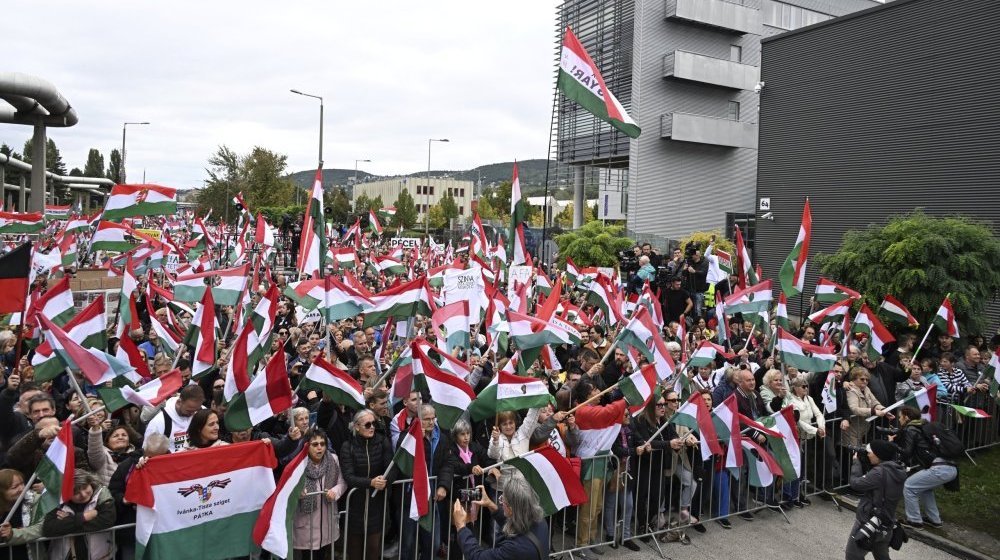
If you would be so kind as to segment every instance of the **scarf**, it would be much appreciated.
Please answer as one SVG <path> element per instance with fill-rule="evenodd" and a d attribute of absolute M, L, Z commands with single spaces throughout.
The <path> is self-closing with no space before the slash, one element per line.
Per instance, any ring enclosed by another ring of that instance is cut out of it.
<path fill-rule="evenodd" d="M 470 448 L 464 448 L 458 445 L 459 455 L 460 458 L 464 464 L 470 464 L 472 459 L 473 454 Z"/>
<path fill-rule="evenodd" d="M 305 460 L 307 464 L 304 475 L 306 481 L 304 490 L 308 494 L 314 492 L 319 492 L 325 490 L 322 486 L 322 479 L 326 474 L 330 465 L 331 459 L 331 454 L 327 451 L 319 463 L 314 462 L 308 456 Z M 299 502 L 299 510 L 303 513 L 311 513 L 318 508 L 322 496 L 318 494 L 302 497 Z"/>

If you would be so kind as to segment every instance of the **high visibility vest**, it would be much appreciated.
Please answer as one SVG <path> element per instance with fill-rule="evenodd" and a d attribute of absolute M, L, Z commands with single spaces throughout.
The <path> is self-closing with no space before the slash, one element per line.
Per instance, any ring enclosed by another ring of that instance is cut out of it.
<path fill-rule="evenodd" d="M 705 293 L 704 306 L 710 308 L 715 306 L 715 296 L 716 288 L 714 284 L 710 284 L 708 289 Z"/>

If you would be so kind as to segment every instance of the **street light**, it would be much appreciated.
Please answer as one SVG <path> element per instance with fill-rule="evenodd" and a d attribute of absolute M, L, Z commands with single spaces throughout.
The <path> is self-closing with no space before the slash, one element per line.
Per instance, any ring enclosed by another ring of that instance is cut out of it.
<path fill-rule="evenodd" d="M 431 148 L 432 142 L 449 142 L 449 139 L 428 139 L 428 158 L 427 183 L 424 188 L 425 200 L 425 238 L 428 234 L 429 222 L 429 213 L 430 203 L 429 195 L 430 187 L 431 155 Z"/>
<path fill-rule="evenodd" d="M 361 162 L 370 162 L 373 160 L 367 159 L 355 159 L 355 166 L 353 182 L 356 186 L 357 181 L 358 167 L 358 163 Z"/>
<path fill-rule="evenodd" d="M 322 170 L 323 166 L 323 123 L 324 119 L 323 116 L 324 112 L 323 97 L 302 92 L 295 89 L 291 89 L 290 92 L 303 96 L 318 99 L 320 103 L 319 134 L 318 166 L 318 168 Z"/>
<path fill-rule="evenodd" d="M 121 155 L 121 163 L 120 176 L 121 184 L 126 184 L 126 131 L 128 125 L 149 125 L 151 122 L 124 122 L 123 125 L 122 146 Z"/>

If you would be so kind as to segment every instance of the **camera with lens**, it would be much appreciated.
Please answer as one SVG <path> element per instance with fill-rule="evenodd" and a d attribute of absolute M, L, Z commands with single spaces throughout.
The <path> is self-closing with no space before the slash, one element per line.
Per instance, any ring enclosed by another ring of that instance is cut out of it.
<path fill-rule="evenodd" d="M 639 259 L 632 250 L 617 251 L 617 257 L 619 261 L 619 268 L 622 273 L 627 273 L 631 274 L 636 272 L 640 269 Z"/>
<path fill-rule="evenodd" d="M 880 433 L 893 436 L 899 434 L 899 429 L 891 427 L 875 426 L 876 433 Z"/>
<path fill-rule="evenodd" d="M 482 498 L 482 493 L 481 489 L 477 487 L 478 488 L 466 489 L 459 489 L 459 498 L 461 502 L 467 505 L 475 501 L 480 501 Z"/>
<path fill-rule="evenodd" d="M 858 528 L 852 536 L 852 538 L 858 547 L 863 550 L 868 551 L 872 550 L 874 541 L 884 536 L 886 532 L 886 528 L 881 519 L 878 515 L 874 515 Z"/>
<path fill-rule="evenodd" d="M 856 453 L 859 461 L 860 461 L 863 471 L 866 472 L 872 468 L 871 464 L 868 457 L 868 452 L 865 446 L 844 446 L 848 451 L 852 453 Z"/>
<path fill-rule="evenodd" d="M 667 266 L 658 266 L 656 272 L 655 284 L 662 289 L 667 288 L 675 275 Z"/>

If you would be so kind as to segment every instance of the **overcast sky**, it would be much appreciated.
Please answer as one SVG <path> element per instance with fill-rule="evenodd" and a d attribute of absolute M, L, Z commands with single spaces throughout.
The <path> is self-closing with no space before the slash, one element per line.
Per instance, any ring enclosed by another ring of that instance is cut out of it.
<path fill-rule="evenodd" d="M 0 26 L 5 70 L 32 74 L 51 81 L 78 111 L 79 124 L 67 129 L 49 128 L 68 168 L 83 167 L 89 147 L 99 148 L 107 159 L 111 149 L 120 147 L 123 121 L 151 121 L 151 126 L 128 126 L 127 169 L 129 183 L 141 180 L 180 188 L 201 187 L 207 159 L 222 143 L 241 153 L 257 145 L 288 155 L 290 170 L 315 169 L 318 153 L 318 101 L 289 93 L 292 88 L 325 97 L 324 161 L 327 168 L 353 168 L 355 159 L 372 159 L 359 168 L 383 176 L 427 169 L 427 138 L 450 138 L 451 143 L 433 145 L 433 169 L 468 169 L 485 163 L 545 157 L 552 98 L 556 0 L 478 2 L 445 0 L 341 2 L 323 1 L 109 1 L 86 2 L 6 0 Z M 0 124 L 0 140 L 19 150 L 32 131 L 29 127 Z"/>

